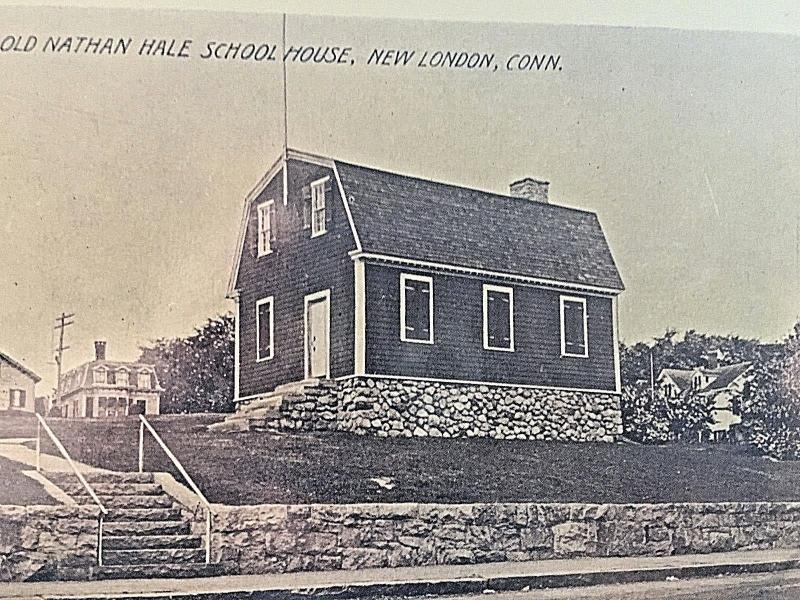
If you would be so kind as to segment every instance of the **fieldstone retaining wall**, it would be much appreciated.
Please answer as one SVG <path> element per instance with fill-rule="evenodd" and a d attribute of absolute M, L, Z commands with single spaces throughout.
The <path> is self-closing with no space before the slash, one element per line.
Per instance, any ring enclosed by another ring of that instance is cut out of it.
<path fill-rule="evenodd" d="M 0 505 L 0 581 L 24 581 L 33 578 L 47 578 L 61 568 L 85 567 L 96 564 L 98 511 L 95 507 L 67 506 L 28 506 Z"/>
<path fill-rule="evenodd" d="M 263 505 L 216 508 L 212 547 L 214 555 L 244 574 L 297 571 L 521 561 L 569 557 L 649 556 L 800 547 L 800 503 L 640 504 L 624 505 L 511 503 L 456 505 L 420 504 L 301 505 Z"/>
<path fill-rule="evenodd" d="M 502 439 L 520 439 L 582 441 L 612 441 L 623 431 L 619 398 L 616 394 L 500 386 L 476 385 L 413 380 L 360 377 L 333 382 L 323 387 L 308 389 L 304 394 L 285 398 L 281 407 L 280 428 L 292 430 L 335 430 L 380 436 L 487 437 Z"/>

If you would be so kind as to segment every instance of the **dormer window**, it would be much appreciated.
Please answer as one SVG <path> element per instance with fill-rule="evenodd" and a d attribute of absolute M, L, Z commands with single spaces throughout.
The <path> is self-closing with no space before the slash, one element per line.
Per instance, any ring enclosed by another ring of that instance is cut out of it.
<path fill-rule="evenodd" d="M 124 386 L 128 386 L 129 382 L 128 376 L 128 372 L 124 369 L 120 369 L 117 373 L 116 377 L 118 385 Z"/>
<path fill-rule="evenodd" d="M 93 371 L 93 376 L 94 382 L 104 384 L 106 383 L 106 370 L 103 368 L 99 368 Z"/>
<path fill-rule="evenodd" d="M 151 389 L 151 376 L 149 371 L 140 371 L 138 375 L 138 388 L 143 389 Z"/>
<path fill-rule="evenodd" d="M 109 370 L 106 375 L 107 381 L 108 384 L 112 385 L 116 385 L 117 382 L 116 377 L 116 373 L 117 372 Z"/>
<path fill-rule="evenodd" d="M 310 185 L 311 197 L 311 237 L 322 235 L 326 232 L 326 189 L 330 178 L 325 178 L 314 182 Z"/>
<path fill-rule="evenodd" d="M 263 256 L 272 252 L 273 238 L 274 204 L 272 199 L 258 205 L 257 209 L 258 223 L 257 236 L 258 234 L 258 257 Z"/>

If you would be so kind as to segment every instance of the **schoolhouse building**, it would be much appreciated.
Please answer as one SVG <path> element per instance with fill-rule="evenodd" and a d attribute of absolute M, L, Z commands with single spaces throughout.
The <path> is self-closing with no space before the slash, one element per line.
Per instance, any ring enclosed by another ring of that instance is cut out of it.
<path fill-rule="evenodd" d="M 246 200 L 228 294 L 236 303 L 236 343 L 235 398 L 243 412 L 248 407 L 275 408 L 282 427 L 335 429 L 382 435 L 457 435 L 553 439 L 612 440 L 622 429 L 619 407 L 620 377 L 615 301 L 624 287 L 597 215 L 550 202 L 549 183 L 528 177 L 511 184 L 508 194 L 493 193 L 353 164 L 340 160 L 291 150 L 273 165 Z"/>

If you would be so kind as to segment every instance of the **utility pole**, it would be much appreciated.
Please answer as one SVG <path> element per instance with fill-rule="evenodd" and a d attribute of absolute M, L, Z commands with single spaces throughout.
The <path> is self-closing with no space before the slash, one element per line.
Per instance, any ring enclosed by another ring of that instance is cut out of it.
<path fill-rule="evenodd" d="M 64 336 L 66 328 L 74 323 L 73 319 L 75 315 L 62 312 L 60 316 L 56 318 L 56 325 L 53 330 L 59 330 L 59 340 L 58 347 L 55 349 L 56 353 L 55 359 L 57 366 L 57 377 L 56 396 L 55 401 L 56 405 L 60 405 L 61 393 L 61 383 L 63 352 L 69 348 L 69 346 L 64 346 Z"/>
<path fill-rule="evenodd" d="M 650 379 L 651 397 L 651 401 L 654 402 L 655 400 L 655 389 L 654 366 L 653 349 L 651 346 L 649 355 L 650 361 Z"/>

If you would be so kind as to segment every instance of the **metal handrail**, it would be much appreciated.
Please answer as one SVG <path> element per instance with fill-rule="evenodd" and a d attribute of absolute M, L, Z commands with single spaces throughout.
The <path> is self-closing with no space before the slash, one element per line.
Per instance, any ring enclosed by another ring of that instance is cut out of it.
<path fill-rule="evenodd" d="M 97 555 L 98 565 L 103 566 L 102 554 L 103 544 L 103 526 L 104 516 L 108 514 L 108 511 L 88 482 L 78 469 L 66 449 L 41 415 L 36 412 L 37 422 L 36 461 L 36 471 L 41 473 L 41 429 L 43 428 L 64 459 L 66 460 L 81 483 L 100 510 L 98 521 L 98 534 Z"/>
<path fill-rule="evenodd" d="M 143 415 L 139 415 L 140 422 L 139 435 L 139 473 L 143 472 L 144 466 L 144 427 L 148 430 L 173 464 L 189 485 L 192 490 L 197 496 L 206 509 L 206 564 L 210 563 L 211 555 L 211 532 L 212 516 L 211 505 L 177 458 L 168 447 L 161 437 Z"/>

